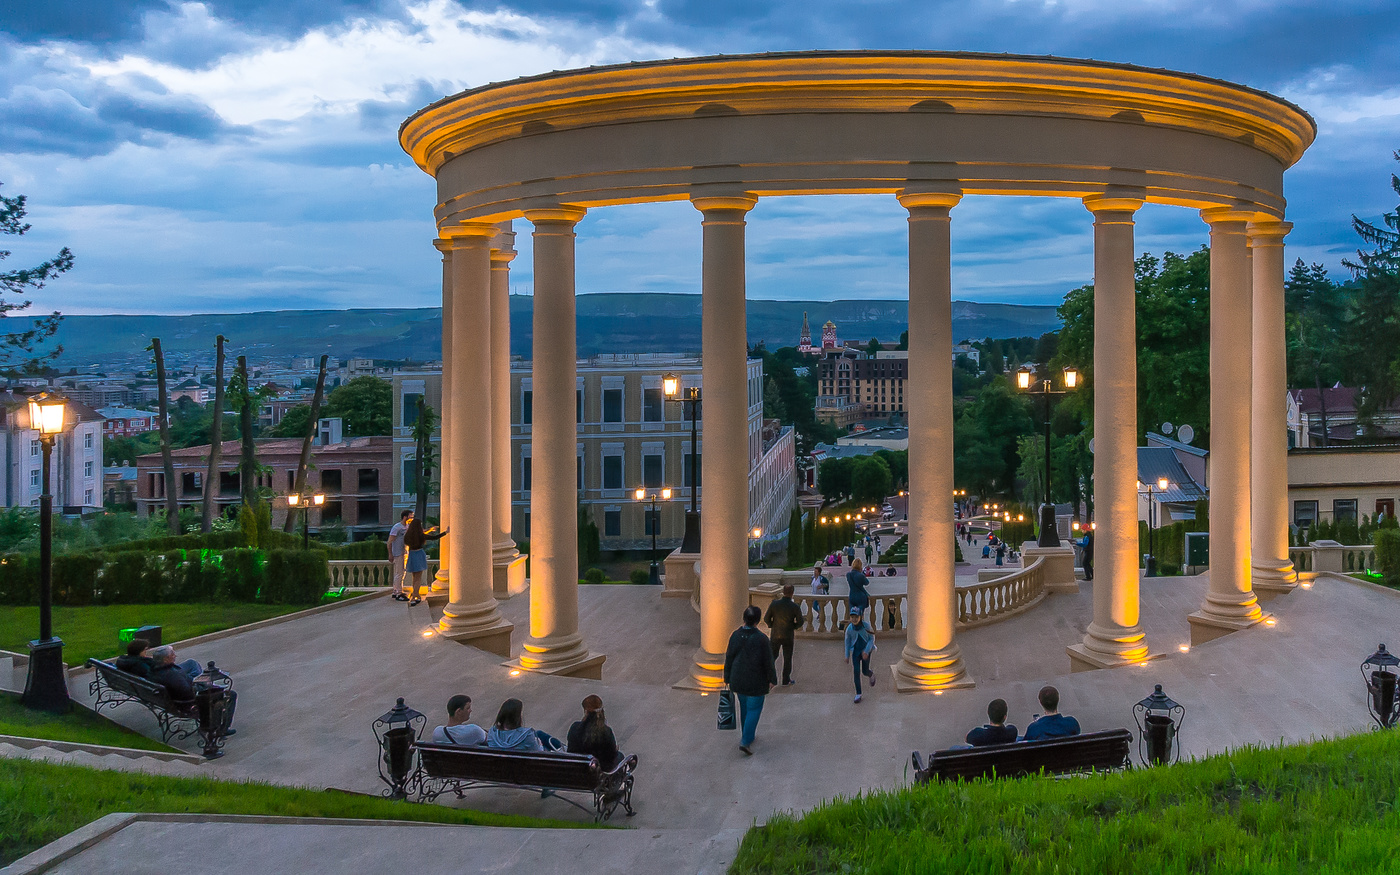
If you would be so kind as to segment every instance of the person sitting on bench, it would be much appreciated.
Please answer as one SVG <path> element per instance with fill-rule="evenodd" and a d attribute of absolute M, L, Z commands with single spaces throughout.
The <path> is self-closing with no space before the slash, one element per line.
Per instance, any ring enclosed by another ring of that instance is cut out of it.
<path fill-rule="evenodd" d="M 432 742 L 438 744 L 475 745 L 484 744 L 487 740 L 487 733 L 479 726 L 468 722 L 471 712 L 471 698 L 460 693 L 451 697 L 447 703 L 448 722 L 435 728 L 432 734 Z"/>
<path fill-rule="evenodd" d="M 1059 692 L 1054 686 L 1046 685 L 1039 691 L 1038 700 L 1045 712 L 1028 726 L 1023 740 L 1032 741 L 1043 739 L 1076 736 L 1080 734 L 1080 725 L 1074 717 L 1058 714 Z"/>
<path fill-rule="evenodd" d="M 540 751 L 556 752 L 563 750 L 563 745 L 556 739 L 544 732 L 522 725 L 523 704 L 520 699 L 510 698 L 502 704 L 495 722 L 487 734 L 486 746 L 491 748 L 507 750 Z"/>
<path fill-rule="evenodd" d="M 198 663 L 193 659 L 177 664 L 174 646 L 162 645 L 147 651 L 153 666 L 149 679 L 164 686 L 174 700 L 183 704 L 193 702 L 200 690 L 207 688 L 208 684 L 198 681 L 189 672 L 188 663 Z M 230 736 L 236 732 L 232 727 L 237 698 L 237 692 L 229 688 L 225 693 L 224 728 L 223 735 Z"/>
<path fill-rule="evenodd" d="M 1011 743 L 1017 740 L 1017 726 L 1005 724 L 1008 711 L 1008 706 L 1005 700 L 998 698 L 990 702 L 987 709 L 989 723 L 971 730 L 966 737 L 967 744 L 973 747 L 978 747 Z"/>
<path fill-rule="evenodd" d="M 115 668 L 128 674 L 143 678 L 149 678 L 152 670 L 151 660 L 144 654 L 150 645 L 146 639 L 136 638 L 129 643 L 125 654 L 116 658 L 113 664 Z"/>

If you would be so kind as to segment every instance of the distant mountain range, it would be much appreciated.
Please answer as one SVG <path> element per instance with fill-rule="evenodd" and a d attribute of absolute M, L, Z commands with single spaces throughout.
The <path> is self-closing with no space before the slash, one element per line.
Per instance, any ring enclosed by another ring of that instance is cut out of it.
<path fill-rule="evenodd" d="M 224 333 L 232 351 L 257 359 L 328 354 L 342 358 L 361 357 L 396 360 L 441 358 L 440 308 L 408 309 L 296 310 L 235 314 L 66 316 L 57 336 L 65 348 L 59 362 L 66 367 L 144 357 L 151 337 L 160 337 L 167 356 L 174 360 L 212 356 L 214 335 Z M 620 352 L 698 352 L 701 347 L 701 306 L 699 294 L 597 293 L 577 297 L 578 355 Z M 748 342 L 764 341 L 770 348 L 797 345 L 804 312 L 808 315 L 814 341 L 820 342 L 822 325 L 829 320 L 836 324 L 840 339 L 864 343 L 873 337 L 894 342 L 907 327 L 907 302 L 899 300 L 788 301 L 749 300 L 747 306 Z M 956 340 L 1040 335 L 1061 327 L 1054 307 L 953 302 L 953 333 Z M 531 356 L 533 297 L 511 296 L 512 354 Z"/>

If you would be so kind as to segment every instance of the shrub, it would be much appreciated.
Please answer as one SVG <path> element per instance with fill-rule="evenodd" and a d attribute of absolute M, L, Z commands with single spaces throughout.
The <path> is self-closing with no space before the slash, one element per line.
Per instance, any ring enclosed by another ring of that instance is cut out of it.
<path fill-rule="evenodd" d="M 37 555 L 12 553 L 0 558 L 0 603 L 15 605 L 34 605 L 38 604 L 39 582 L 39 564 Z"/>
<path fill-rule="evenodd" d="M 92 604 L 99 576 L 108 558 L 100 554 L 81 554 L 53 557 L 53 600 L 55 604 L 80 606 Z"/>
<path fill-rule="evenodd" d="M 583 579 L 585 583 L 592 584 L 602 584 L 606 582 L 607 578 L 605 572 L 601 569 L 595 566 L 588 569 L 585 573 Z"/>
<path fill-rule="evenodd" d="M 1383 575 L 1384 581 L 1388 586 L 1400 586 L 1400 529 L 1390 528 L 1381 528 L 1374 531 L 1375 551 L 1375 569 Z"/>
<path fill-rule="evenodd" d="M 272 550 L 268 554 L 262 601 L 274 604 L 297 604 L 318 605 L 330 584 L 325 552 L 315 550 Z"/>
<path fill-rule="evenodd" d="M 650 582 L 650 575 L 649 568 L 638 568 L 632 570 L 630 574 L 630 583 L 636 585 L 648 585 Z"/>
<path fill-rule="evenodd" d="M 265 576 L 262 557 L 254 550 L 243 547 L 224 551 L 221 556 L 223 591 L 219 599 L 250 602 L 256 600 L 259 591 L 263 586 Z"/>

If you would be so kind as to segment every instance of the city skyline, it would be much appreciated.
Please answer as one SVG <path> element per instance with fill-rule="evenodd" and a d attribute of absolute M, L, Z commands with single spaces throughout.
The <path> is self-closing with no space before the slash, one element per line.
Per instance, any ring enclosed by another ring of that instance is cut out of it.
<path fill-rule="evenodd" d="M 396 127 L 411 113 L 444 95 L 491 82 L 563 68 L 674 56 L 817 48 L 907 48 L 1053 54 L 1163 67 L 1235 81 L 1291 99 L 1318 120 L 1319 139 L 1286 178 L 1292 233 L 1287 258 L 1324 263 L 1336 277 L 1359 242 L 1349 227 L 1352 213 L 1371 220 L 1395 206 L 1388 183 L 1400 112 L 1400 74 L 1382 60 L 1400 51 L 1400 30 L 1383 3 L 1165 5 L 1128 11 L 1092 0 L 1051 3 L 877 4 L 861 15 L 789 5 L 701 9 L 668 2 L 463 6 L 447 0 L 311 3 L 226 2 L 26 3 L 0 27 L 0 193 L 28 195 L 33 231 L 10 245 L 21 265 L 68 244 L 79 259 L 73 271 L 34 297 L 35 311 L 195 313 L 311 308 L 433 306 L 440 295 L 439 257 L 429 246 L 433 184 L 397 147 Z M 753 299 L 905 298 L 904 211 L 888 196 L 764 198 L 749 216 L 748 293 Z M 1077 200 L 969 197 L 953 213 L 953 296 L 977 302 L 1051 304 L 1092 277 L 1092 220 Z M 578 291 L 699 291 L 700 217 L 686 202 L 595 209 L 579 224 Z M 1193 211 L 1151 204 L 1139 213 L 1138 252 L 1191 251 L 1207 242 L 1207 229 Z M 519 220 L 513 281 L 516 291 L 532 290 L 529 224 Z"/>

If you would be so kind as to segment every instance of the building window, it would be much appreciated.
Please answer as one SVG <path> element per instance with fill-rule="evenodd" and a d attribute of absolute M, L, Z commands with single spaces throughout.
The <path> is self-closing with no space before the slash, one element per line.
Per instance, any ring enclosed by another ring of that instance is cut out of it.
<path fill-rule="evenodd" d="M 645 454 L 643 458 L 643 484 L 648 488 L 658 488 L 663 485 L 664 475 L 664 457 L 660 454 Z"/>
<path fill-rule="evenodd" d="M 521 414 L 521 424 L 528 425 L 532 424 L 533 404 L 533 393 L 530 389 L 522 391 Z"/>
<path fill-rule="evenodd" d="M 404 393 L 402 397 L 402 411 L 401 424 L 405 427 L 410 427 L 415 425 L 418 420 L 418 404 L 424 397 L 422 393 Z"/>
<path fill-rule="evenodd" d="M 84 461 L 83 476 L 86 478 L 92 478 L 94 471 L 94 463 L 91 461 Z"/>
<path fill-rule="evenodd" d="M 357 501 L 357 525 L 373 525 L 380 523 L 379 512 L 380 501 L 374 499 L 362 500 Z"/>
<path fill-rule="evenodd" d="M 521 458 L 521 490 L 527 492 L 531 490 L 532 474 L 532 462 L 531 457 L 526 456 Z"/>
<path fill-rule="evenodd" d="M 644 388 L 643 393 L 643 422 L 662 422 L 664 418 L 664 397 L 660 388 Z"/>
<path fill-rule="evenodd" d="M 321 482 L 322 492 L 332 494 L 342 492 L 342 472 L 338 469 L 321 470 Z"/>
<path fill-rule="evenodd" d="M 604 513 L 604 537 L 619 537 L 621 534 L 621 510 L 606 510 Z"/>
<path fill-rule="evenodd" d="M 682 485 L 689 488 L 694 480 L 697 489 L 701 485 L 696 475 L 701 473 L 698 469 L 702 463 L 702 454 L 686 453 L 683 458 L 683 480 Z"/>
<path fill-rule="evenodd" d="M 1355 522 L 1357 518 L 1357 499 L 1337 499 L 1333 501 L 1333 518 L 1334 522 L 1340 522 L 1344 520 Z"/>
<path fill-rule="evenodd" d="M 603 423 L 623 423 L 623 389 L 603 389 Z"/>
<path fill-rule="evenodd" d="M 360 468 L 358 471 L 358 492 L 361 494 L 375 494 L 379 492 L 379 470 L 376 468 Z"/>
<path fill-rule="evenodd" d="M 623 457 L 619 455 L 608 455 L 603 457 L 603 489 L 623 489 Z"/>

